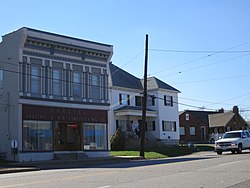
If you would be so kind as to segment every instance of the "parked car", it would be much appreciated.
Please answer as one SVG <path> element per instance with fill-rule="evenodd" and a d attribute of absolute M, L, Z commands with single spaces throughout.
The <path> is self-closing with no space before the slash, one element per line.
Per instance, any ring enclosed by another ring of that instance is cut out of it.
<path fill-rule="evenodd" d="M 221 155 L 223 151 L 230 151 L 234 154 L 235 152 L 240 153 L 242 153 L 242 150 L 245 149 L 250 149 L 250 135 L 248 131 L 244 130 L 240 130 L 238 131 L 230 131 L 225 133 L 222 138 L 215 142 L 215 150 L 219 156 L 220 155 Z"/>

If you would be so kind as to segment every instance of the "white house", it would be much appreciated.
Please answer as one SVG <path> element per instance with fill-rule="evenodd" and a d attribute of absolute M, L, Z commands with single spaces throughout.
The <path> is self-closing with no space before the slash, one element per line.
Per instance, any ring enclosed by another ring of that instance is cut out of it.
<path fill-rule="evenodd" d="M 111 63 L 109 64 L 110 72 L 110 95 L 111 107 L 110 105 L 111 134 L 114 134 L 117 128 L 120 127 L 122 131 L 126 132 L 127 137 L 139 138 L 139 134 L 138 130 L 140 126 L 142 118 L 142 100 L 143 80 L 136 77 L 123 70 Z M 179 144 L 179 127 L 178 104 L 178 95 L 179 91 L 171 86 L 154 77 L 150 77 L 148 80 L 148 96 L 147 100 L 146 125 L 146 138 L 153 140 L 161 140 L 164 144 L 168 145 Z"/>

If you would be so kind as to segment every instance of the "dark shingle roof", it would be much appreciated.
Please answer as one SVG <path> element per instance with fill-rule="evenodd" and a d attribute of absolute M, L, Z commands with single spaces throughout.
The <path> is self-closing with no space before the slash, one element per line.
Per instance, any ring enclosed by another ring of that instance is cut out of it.
<path fill-rule="evenodd" d="M 135 89 L 142 90 L 142 85 L 140 79 L 132 75 L 118 67 L 111 63 L 109 64 L 110 70 L 110 71 L 112 82 L 112 86 L 116 86 L 119 87 Z"/>

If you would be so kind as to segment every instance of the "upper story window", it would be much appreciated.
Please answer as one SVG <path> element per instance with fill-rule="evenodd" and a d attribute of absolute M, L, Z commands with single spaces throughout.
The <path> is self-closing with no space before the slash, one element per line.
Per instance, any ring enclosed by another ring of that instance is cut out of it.
<path fill-rule="evenodd" d="M 4 69 L 0 68 L 0 96 L 4 95 L 3 94 L 3 70 Z"/>
<path fill-rule="evenodd" d="M 147 96 L 147 106 L 154 106 L 155 104 L 155 97 L 152 95 L 153 96 L 149 95 L 151 96 Z"/>
<path fill-rule="evenodd" d="M 186 121 L 189 121 L 190 116 L 188 115 L 190 114 L 186 114 Z"/>
<path fill-rule="evenodd" d="M 176 132 L 176 122 L 172 121 L 162 121 L 162 130 L 165 131 Z"/>
<path fill-rule="evenodd" d="M 135 96 L 135 105 L 138 106 L 142 106 L 142 97 L 140 96 Z"/>
<path fill-rule="evenodd" d="M 92 74 L 91 77 L 91 85 L 92 91 L 91 89 L 92 93 L 92 99 L 100 99 L 100 75 L 98 74 Z"/>
<path fill-rule="evenodd" d="M 73 96 L 80 97 L 81 97 L 81 86 L 82 88 L 81 81 L 81 73 L 80 71 L 78 72 L 74 72 L 73 75 Z"/>
<path fill-rule="evenodd" d="M 119 104 L 122 105 L 130 105 L 130 96 L 126 94 L 119 94 Z"/>
<path fill-rule="evenodd" d="M 155 104 L 155 97 L 153 96 L 148 96 L 147 99 L 147 106 L 154 106 Z M 142 106 L 142 101 L 143 97 L 141 96 L 135 96 L 135 105 L 138 106 Z"/>
<path fill-rule="evenodd" d="M 63 70 L 59 69 L 54 68 L 53 71 L 53 95 L 57 96 L 61 96 L 62 94 L 62 71 Z"/>
<path fill-rule="evenodd" d="M 164 95 L 164 106 L 173 106 L 173 97 L 172 96 Z"/>
<path fill-rule="evenodd" d="M 40 94 L 41 92 L 41 71 L 40 66 L 36 65 L 32 65 L 31 68 L 31 93 L 36 94 Z"/>

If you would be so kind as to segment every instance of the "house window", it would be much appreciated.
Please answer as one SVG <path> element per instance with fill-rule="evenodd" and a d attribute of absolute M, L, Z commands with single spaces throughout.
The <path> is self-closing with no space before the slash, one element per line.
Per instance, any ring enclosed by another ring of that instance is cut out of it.
<path fill-rule="evenodd" d="M 92 73 L 91 78 L 92 95 L 92 99 L 94 99 L 99 100 L 100 98 L 100 76 L 101 75 Z"/>
<path fill-rule="evenodd" d="M 31 68 L 31 93 L 35 94 L 39 94 L 41 93 L 40 89 L 41 91 L 41 71 L 39 66 L 37 65 L 32 65 Z"/>
<path fill-rule="evenodd" d="M 107 150 L 107 133 L 106 124 L 85 124 L 84 131 L 84 150 Z"/>
<path fill-rule="evenodd" d="M 81 97 L 81 73 L 79 72 L 74 72 L 73 75 L 73 96 L 80 97 Z"/>
<path fill-rule="evenodd" d="M 130 96 L 126 94 L 119 94 L 119 104 L 122 105 L 130 105 Z"/>
<path fill-rule="evenodd" d="M 180 135 L 184 136 L 185 134 L 185 127 L 180 127 Z"/>
<path fill-rule="evenodd" d="M 155 121 L 147 121 L 146 124 L 146 131 L 155 131 L 156 130 L 155 125 Z"/>
<path fill-rule="evenodd" d="M 119 127 L 122 132 L 126 132 L 127 128 L 129 124 L 130 123 L 126 120 L 116 120 L 116 131 Z"/>
<path fill-rule="evenodd" d="M 164 106 L 173 106 L 173 97 L 172 96 L 164 95 Z"/>
<path fill-rule="evenodd" d="M 57 96 L 61 96 L 62 94 L 62 71 L 59 69 L 53 69 L 53 95 Z"/>
<path fill-rule="evenodd" d="M 176 132 L 176 122 L 172 121 L 162 121 L 162 130 L 165 131 Z"/>
<path fill-rule="evenodd" d="M 155 97 L 153 96 L 148 96 L 147 99 L 147 106 L 154 106 L 155 104 Z M 143 102 L 142 101 L 143 97 L 141 96 L 135 96 L 135 105 L 138 106 L 142 106 Z"/>
<path fill-rule="evenodd" d="M 195 127 L 190 127 L 190 135 L 196 135 L 195 132 L 196 132 Z"/>
<path fill-rule="evenodd" d="M 3 94 L 3 70 L 4 69 L 0 68 L 0 96 L 4 95 Z"/>
<path fill-rule="evenodd" d="M 38 121 L 28 120 L 24 120 L 23 123 L 23 150 L 26 151 L 50 151 L 53 149 L 52 134 L 52 122 L 48 121 Z"/>
<path fill-rule="evenodd" d="M 155 98 L 152 94 L 152 96 L 147 96 L 147 106 L 154 106 L 155 104 Z"/>
<path fill-rule="evenodd" d="M 187 115 L 186 113 L 186 121 L 189 121 L 189 117 L 190 118 L 188 113 Z"/>
<path fill-rule="evenodd" d="M 142 97 L 140 96 L 135 96 L 135 105 L 138 106 L 142 106 Z"/>

